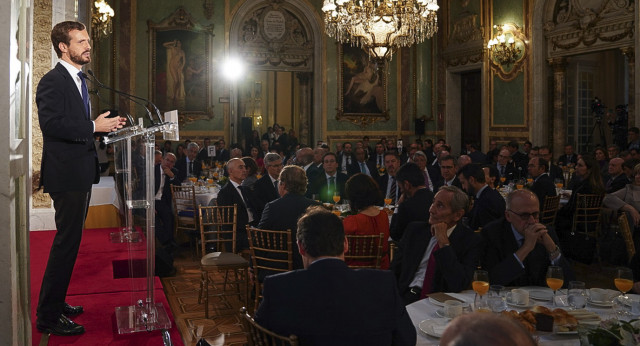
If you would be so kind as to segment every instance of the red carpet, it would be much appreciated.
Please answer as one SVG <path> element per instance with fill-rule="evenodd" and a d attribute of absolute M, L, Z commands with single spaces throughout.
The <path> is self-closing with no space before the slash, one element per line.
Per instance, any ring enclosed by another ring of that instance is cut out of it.
<path fill-rule="evenodd" d="M 110 242 L 109 235 L 115 229 L 92 229 L 84 231 L 82 241 L 67 295 L 67 302 L 73 305 L 83 305 L 85 312 L 72 319 L 85 327 L 86 332 L 82 335 L 62 337 L 51 335 L 48 345 L 130 345 L 140 346 L 163 345 L 160 330 L 118 335 L 115 317 L 115 307 L 133 305 L 135 301 L 146 297 L 145 278 L 116 278 L 129 271 L 127 264 L 129 256 L 141 259 L 131 269 L 135 272 L 144 267 L 144 252 L 134 245 L 129 249 L 126 244 L 115 244 Z M 30 237 L 31 295 L 31 316 L 33 332 L 33 345 L 38 345 L 42 336 L 35 327 L 37 303 L 42 279 L 55 231 L 31 231 Z M 154 283 L 155 301 L 163 304 L 172 322 L 170 332 L 173 345 L 184 345 L 177 329 L 160 281 L 156 276 Z"/>

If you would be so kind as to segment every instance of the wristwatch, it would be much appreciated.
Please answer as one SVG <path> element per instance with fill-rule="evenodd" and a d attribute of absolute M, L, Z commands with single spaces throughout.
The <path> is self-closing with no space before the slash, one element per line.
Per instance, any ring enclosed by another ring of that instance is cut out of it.
<path fill-rule="evenodd" d="M 554 261 L 555 260 L 560 256 L 561 252 L 558 246 L 556 245 L 555 249 L 553 251 L 549 252 L 549 257 L 550 261 Z"/>

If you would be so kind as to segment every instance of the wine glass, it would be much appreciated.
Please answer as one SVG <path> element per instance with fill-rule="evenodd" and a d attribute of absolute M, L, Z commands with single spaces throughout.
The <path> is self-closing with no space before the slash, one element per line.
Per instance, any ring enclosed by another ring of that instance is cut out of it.
<path fill-rule="evenodd" d="M 334 205 L 338 203 L 340 200 L 340 193 L 336 191 L 335 193 L 334 191 L 333 197 Z"/>
<path fill-rule="evenodd" d="M 483 270 L 475 270 L 473 276 L 472 288 L 477 293 L 474 300 L 476 311 L 491 311 L 489 307 L 488 302 L 482 297 L 487 293 L 489 289 L 489 276 L 487 271 Z"/>
<path fill-rule="evenodd" d="M 547 284 L 553 291 L 552 305 L 556 307 L 555 295 L 556 297 L 556 291 L 561 288 L 564 282 L 563 271 L 561 267 L 557 266 L 549 266 L 547 270 L 546 279 Z"/>
<path fill-rule="evenodd" d="M 386 196 L 384 199 L 385 208 L 390 208 L 391 202 L 392 204 L 392 198 L 391 200 L 390 196 Z"/>
<path fill-rule="evenodd" d="M 504 185 L 506 181 L 506 177 L 503 176 L 501 177 L 500 178 L 501 185 Z"/>
<path fill-rule="evenodd" d="M 615 287 L 622 293 L 617 299 L 625 305 L 629 307 L 629 299 L 626 292 L 630 291 L 633 286 L 633 274 L 631 269 L 624 267 L 616 267 L 616 273 L 614 281 Z"/>

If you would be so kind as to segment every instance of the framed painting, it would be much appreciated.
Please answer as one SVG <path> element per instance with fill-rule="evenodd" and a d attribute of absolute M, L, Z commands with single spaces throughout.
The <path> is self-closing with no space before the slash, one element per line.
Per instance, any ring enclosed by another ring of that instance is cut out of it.
<path fill-rule="evenodd" d="M 386 61 L 373 59 L 362 49 L 347 44 L 338 44 L 339 65 L 338 74 L 338 106 L 336 119 L 353 123 L 363 127 L 381 120 L 389 120 L 389 113 L 387 107 L 387 100 Z"/>
<path fill-rule="evenodd" d="M 194 22 L 191 16 L 183 7 L 179 7 L 174 13 L 159 23 L 147 22 L 150 34 L 150 82 L 150 99 L 155 102 L 161 111 L 178 110 L 181 124 L 213 117 L 213 108 L 211 100 L 211 72 L 210 59 L 213 35 L 213 25 L 203 26 Z"/>

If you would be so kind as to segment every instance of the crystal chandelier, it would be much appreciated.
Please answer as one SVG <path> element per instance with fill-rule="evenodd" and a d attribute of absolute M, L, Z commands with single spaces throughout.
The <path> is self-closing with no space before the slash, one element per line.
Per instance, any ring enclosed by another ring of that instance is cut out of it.
<path fill-rule="evenodd" d="M 437 0 L 325 0 L 322 9 L 324 14 L 325 28 L 327 34 L 341 43 L 350 43 L 365 49 L 372 56 L 376 58 L 390 58 L 395 48 L 411 46 L 433 36 L 437 31 Z"/>

